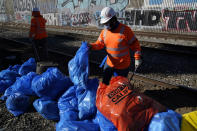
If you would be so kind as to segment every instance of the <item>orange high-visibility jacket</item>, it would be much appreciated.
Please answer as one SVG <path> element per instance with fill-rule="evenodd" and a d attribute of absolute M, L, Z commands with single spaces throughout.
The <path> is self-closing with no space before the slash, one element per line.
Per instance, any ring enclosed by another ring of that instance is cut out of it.
<path fill-rule="evenodd" d="M 134 54 L 135 59 L 140 59 L 141 53 L 141 48 L 139 42 L 135 36 L 133 31 L 127 26 L 121 23 L 120 23 L 118 27 L 114 30 L 112 31 L 106 30 L 108 29 L 103 29 L 98 39 L 95 43 L 91 43 L 92 47 L 91 49 L 94 50 L 99 50 L 105 47 L 108 54 L 107 60 L 107 64 L 111 67 L 115 68 L 116 69 L 124 69 L 130 66 L 130 63 L 131 61 L 129 49 L 135 51 L 135 56 Z"/>
<path fill-rule="evenodd" d="M 29 37 L 32 37 L 33 35 L 34 39 L 42 39 L 47 37 L 47 34 L 45 29 L 45 25 L 47 21 L 41 16 L 39 17 L 35 17 L 31 19 L 31 26 L 30 33 Z"/>

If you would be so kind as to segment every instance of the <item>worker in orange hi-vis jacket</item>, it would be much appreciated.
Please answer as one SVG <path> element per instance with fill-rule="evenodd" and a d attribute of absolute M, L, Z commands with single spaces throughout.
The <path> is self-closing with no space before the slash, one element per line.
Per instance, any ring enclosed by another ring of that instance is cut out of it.
<path fill-rule="evenodd" d="M 135 63 L 136 70 L 138 66 L 142 63 L 141 56 L 141 48 L 138 40 L 134 34 L 130 27 L 121 23 L 117 20 L 116 14 L 113 8 L 109 7 L 106 7 L 102 9 L 100 17 L 101 17 L 100 23 L 104 25 L 104 29 L 102 30 L 100 35 L 95 43 L 88 43 L 89 48 L 92 50 L 99 50 L 105 47 L 108 55 L 107 54 L 107 59 L 104 66 L 104 73 L 103 80 L 102 82 L 107 85 L 108 85 L 111 78 L 114 73 L 115 72 L 118 76 L 122 76 L 127 77 L 128 74 L 131 61 L 130 53 L 130 49 L 136 52 L 134 53 Z"/>
<path fill-rule="evenodd" d="M 40 61 L 47 61 L 48 57 L 47 44 L 47 36 L 48 38 L 45 27 L 47 21 L 46 21 L 40 13 L 39 9 L 37 8 L 33 8 L 32 14 L 31 25 L 30 31 L 29 33 L 29 37 L 33 45 L 35 57 L 37 62 Z"/>

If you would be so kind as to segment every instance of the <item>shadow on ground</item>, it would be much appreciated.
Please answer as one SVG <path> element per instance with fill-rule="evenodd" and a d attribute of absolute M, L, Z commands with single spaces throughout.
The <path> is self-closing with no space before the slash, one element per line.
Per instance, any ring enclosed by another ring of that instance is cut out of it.
<path fill-rule="evenodd" d="M 145 94 L 150 97 L 151 97 L 167 107 L 171 109 L 176 110 L 177 108 L 190 107 L 197 107 L 197 93 L 196 91 L 192 91 L 181 88 L 176 88 L 178 89 L 172 89 L 156 90 L 145 90 L 144 94 Z"/>

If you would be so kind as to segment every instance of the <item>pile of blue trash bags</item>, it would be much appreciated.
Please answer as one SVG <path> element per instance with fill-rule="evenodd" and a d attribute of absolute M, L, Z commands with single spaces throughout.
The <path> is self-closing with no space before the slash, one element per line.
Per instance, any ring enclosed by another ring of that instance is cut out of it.
<path fill-rule="evenodd" d="M 88 52 L 87 42 L 82 42 L 81 46 L 76 53 L 76 55 L 68 62 L 69 78 L 63 74 L 55 67 L 51 67 L 47 69 L 45 73 L 40 74 L 36 74 L 36 63 L 34 58 L 31 58 L 21 65 L 17 65 L 11 66 L 7 69 L 0 72 L 0 94 L 3 94 L 0 99 L 6 101 L 6 106 L 9 112 L 13 114 L 14 116 L 18 116 L 28 111 L 32 103 L 37 112 L 41 113 L 41 116 L 49 120 L 57 121 L 56 128 L 57 131 L 63 131 L 61 130 L 72 131 L 117 131 L 116 127 L 99 112 L 96 107 L 96 92 L 99 84 L 99 80 L 97 78 L 91 79 L 88 78 L 89 75 Z M 169 110 L 166 112 L 157 113 L 152 119 L 149 125 L 145 130 L 156 131 L 176 131 L 180 130 L 181 115 L 177 113 L 172 110 Z M 30 97 L 36 97 L 36 99 L 32 102 Z"/>

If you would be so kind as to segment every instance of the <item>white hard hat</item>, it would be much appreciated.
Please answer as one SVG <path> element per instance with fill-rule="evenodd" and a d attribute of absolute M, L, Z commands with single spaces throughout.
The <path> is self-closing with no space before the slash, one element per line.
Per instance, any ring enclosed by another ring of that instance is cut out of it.
<path fill-rule="evenodd" d="M 106 7 L 102 9 L 100 17 L 101 17 L 100 23 L 103 24 L 109 21 L 112 17 L 116 15 L 116 14 L 113 8 L 109 7 Z"/>
<path fill-rule="evenodd" d="M 32 9 L 34 10 L 32 11 L 38 11 L 40 10 L 36 7 Z"/>

